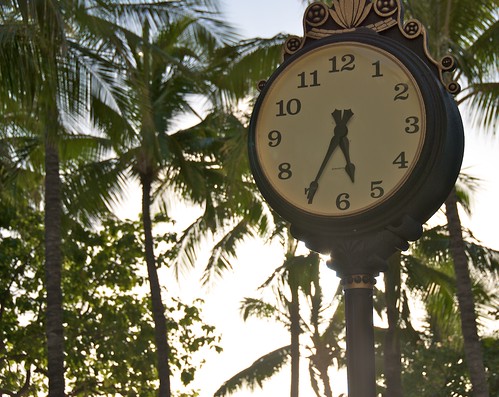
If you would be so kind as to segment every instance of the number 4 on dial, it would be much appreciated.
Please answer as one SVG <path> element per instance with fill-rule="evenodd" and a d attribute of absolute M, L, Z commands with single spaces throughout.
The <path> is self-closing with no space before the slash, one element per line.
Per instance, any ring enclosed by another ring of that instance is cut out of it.
<path fill-rule="evenodd" d="M 408 166 L 409 162 L 406 159 L 406 154 L 405 152 L 401 152 L 395 159 L 392 164 L 397 165 L 399 169 L 404 169 L 408 168 Z"/>

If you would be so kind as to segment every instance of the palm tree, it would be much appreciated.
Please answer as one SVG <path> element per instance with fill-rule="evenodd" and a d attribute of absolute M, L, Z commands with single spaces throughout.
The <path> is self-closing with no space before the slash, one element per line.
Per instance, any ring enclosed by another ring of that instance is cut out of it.
<path fill-rule="evenodd" d="M 111 116 L 123 114 L 125 107 L 122 86 L 118 85 L 120 73 L 109 54 L 125 54 L 124 39 L 140 41 L 140 37 L 134 30 L 140 22 L 146 19 L 154 25 L 185 14 L 199 14 L 193 6 L 200 2 L 186 1 L 181 3 L 149 1 L 143 2 L 94 2 L 13 0 L 2 3 L 0 10 L 0 74 L 3 83 L 0 94 L 3 103 L 14 103 L 25 117 L 20 121 L 16 117 L 9 128 L 21 127 L 32 135 L 37 144 L 43 146 L 44 156 L 38 156 L 37 160 L 44 159 L 45 186 L 45 285 L 47 293 L 46 328 L 48 355 L 49 396 L 64 396 L 64 342 L 61 279 L 62 262 L 61 251 L 61 217 L 63 213 L 61 163 L 65 155 L 73 154 L 70 143 L 77 142 L 80 158 L 90 153 L 101 154 L 100 145 L 84 146 L 87 130 L 82 122 L 109 123 L 110 119 L 102 117 L 105 107 Z M 112 194 L 100 191 L 102 199 L 89 201 L 91 210 L 95 215 L 96 203 L 109 204 L 108 200 L 113 198 Z M 217 30 L 217 22 L 211 24 Z"/>
<path fill-rule="evenodd" d="M 237 244 L 246 238 L 258 235 L 267 236 L 272 233 L 278 234 L 282 232 L 284 227 L 281 220 L 275 218 L 252 182 L 247 155 L 248 115 L 238 109 L 239 102 L 254 98 L 258 81 L 268 77 L 277 66 L 280 60 L 281 46 L 285 39 L 281 34 L 269 39 L 249 39 L 233 44 L 211 49 L 205 67 L 200 74 L 204 79 L 203 94 L 212 106 L 205 118 L 196 125 L 184 131 L 179 131 L 180 135 L 195 137 L 206 139 L 198 142 L 206 151 L 204 155 L 216 156 L 217 166 L 212 166 L 211 175 L 219 179 L 213 179 L 210 186 L 205 188 L 204 196 L 190 197 L 190 201 L 204 206 L 204 212 L 184 230 L 172 258 L 172 263 L 177 272 L 185 265 L 193 266 L 196 262 L 199 245 L 208 237 L 216 241 L 211 250 L 211 254 L 202 277 L 204 284 L 210 283 L 228 269 L 232 267 L 231 263 L 235 256 Z M 177 179 L 169 181 L 181 192 L 185 183 Z M 197 149 L 183 137 L 182 143 L 187 151 Z M 167 203 L 163 203 L 162 208 L 168 208 Z"/>
<path fill-rule="evenodd" d="M 388 268 L 384 273 L 384 295 L 380 298 L 386 302 L 386 311 L 387 327 L 384 337 L 384 372 L 387 396 L 403 396 L 402 381 L 402 359 L 401 342 L 403 338 L 413 344 L 418 343 L 420 336 L 413 328 L 409 316 L 409 298 L 418 299 L 418 295 L 413 297 L 415 290 L 428 289 L 424 292 L 442 298 L 445 294 L 446 298 L 453 295 L 452 283 L 454 278 L 441 268 L 450 261 L 442 259 L 447 253 L 439 243 L 444 237 L 435 231 L 440 229 L 431 229 L 424 232 L 420 242 L 415 243 L 409 254 L 396 253 L 388 260 Z M 474 178 L 461 175 L 460 181 L 467 192 L 462 191 L 463 203 L 469 212 L 470 210 L 467 202 L 477 182 Z M 431 309 L 429 317 L 439 322 L 438 310 Z M 426 247 L 433 246 L 432 252 L 427 247 L 423 255 L 418 248 L 422 246 Z M 404 283 L 402 279 L 402 272 L 408 277 Z M 432 246 L 429 236 L 436 240 Z M 435 299 L 435 301 L 444 302 L 444 299 Z M 421 259 L 413 260 L 416 256 Z"/>
<path fill-rule="evenodd" d="M 106 109 L 95 114 L 103 131 L 114 139 L 116 158 L 100 161 L 96 167 L 106 169 L 116 181 L 130 176 L 139 182 L 142 192 L 142 225 L 145 237 L 144 248 L 150 288 L 157 354 L 157 364 L 161 396 L 170 396 L 169 346 L 167 340 L 167 326 L 157 268 L 151 222 L 153 203 L 158 202 L 162 211 L 168 214 L 172 197 L 205 207 L 203 215 L 186 231 L 172 252 L 173 257 L 195 262 L 195 249 L 205 231 L 214 232 L 227 226 L 227 219 L 237 212 L 239 220 L 229 235 L 224 236 L 215 248 L 207 270 L 208 275 L 214 268 L 223 268 L 228 262 L 224 252 L 233 253 L 234 246 L 249 230 L 253 221 L 258 222 L 262 215 L 242 219 L 249 209 L 240 199 L 242 195 L 251 196 L 247 181 L 243 182 L 239 170 L 246 169 L 234 160 L 240 155 L 239 146 L 233 147 L 246 134 L 242 122 L 218 105 L 227 103 L 227 99 L 239 99 L 249 92 L 249 81 L 253 81 L 251 72 L 263 74 L 275 67 L 276 57 L 270 57 L 264 62 L 258 62 L 260 51 L 269 52 L 273 47 L 272 40 L 267 42 L 255 40 L 235 45 L 228 43 L 235 38 L 231 29 L 210 15 L 205 19 L 190 15 L 172 20 L 162 26 L 152 27 L 146 19 L 142 21 L 140 35 L 125 35 L 126 54 L 118 54 L 124 74 L 123 82 L 128 93 L 129 103 L 123 115 Z M 193 114 L 199 123 L 187 129 L 175 130 L 178 117 Z M 212 107 L 206 115 L 198 114 L 193 96 L 199 101 L 209 101 Z M 241 189 L 234 184 L 228 181 L 242 181 Z M 241 73 L 242 64 L 246 64 L 246 74 Z M 86 172 L 90 172 L 95 168 L 93 164 Z"/>
<path fill-rule="evenodd" d="M 402 259 L 402 265 L 408 277 L 408 286 L 424 304 L 427 314 L 428 322 L 434 343 L 442 345 L 458 351 L 462 350 L 463 340 L 460 323 L 459 309 L 455 305 L 455 277 L 450 234 L 445 226 L 439 226 L 426 231 L 421 239 L 415 244 L 411 255 L 404 255 Z M 473 291 L 477 299 L 477 314 L 481 322 L 487 318 L 497 304 L 497 295 L 494 289 L 498 274 L 499 253 L 479 244 L 468 231 L 464 240 L 466 255 L 471 267 Z M 442 379 L 434 383 L 441 383 L 443 387 L 446 380 Z M 451 392 L 450 388 L 447 394 Z"/>
<path fill-rule="evenodd" d="M 75 2 L 19 1 L 2 2 L 0 45 L 1 51 L 0 73 L 3 83 L 1 97 L 17 103 L 24 116 L 39 120 L 32 131 L 44 148 L 45 190 L 45 286 L 47 294 L 46 322 L 46 331 L 48 355 L 49 396 L 63 396 L 65 387 L 64 374 L 64 347 L 61 278 L 62 259 L 61 254 L 61 214 L 60 138 L 62 133 L 68 126 L 68 116 L 72 114 L 74 119 L 86 109 L 82 101 L 88 93 L 88 74 L 86 74 L 88 57 L 73 35 L 77 11 Z"/>
<path fill-rule="evenodd" d="M 414 344 L 421 343 L 421 337 L 412 327 L 410 320 L 409 299 L 421 300 L 426 310 L 429 325 L 435 336 L 435 341 L 440 344 L 447 339 L 457 341 L 456 349 L 462 349 L 462 335 L 459 325 L 459 311 L 455 310 L 454 298 L 455 294 L 455 277 L 448 233 L 445 227 L 439 226 L 425 231 L 421 239 L 413 245 L 409 254 L 396 255 L 390 259 L 388 269 L 385 273 L 385 295 L 388 326 L 386 331 L 384 348 L 386 393 L 390 396 L 399 396 L 403 395 L 401 357 L 407 353 L 402 354 L 401 347 L 402 339 L 413 348 Z M 482 319 L 486 318 L 495 302 L 493 293 L 483 280 L 495 280 L 497 276 L 497 252 L 482 246 L 474 240 L 470 232 L 467 232 L 464 242 L 465 253 L 472 270 L 472 281 L 474 294 L 480 298 L 480 306 L 477 314 Z M 466 188 L 466 193 L 460 188 L 460 202 L 469 214 L 470 210 L 468 199 L 477 181 L 462 174 L 458 184 Z M 401 272 L 408 277 L 402 283 Z"/>
<path fill-rule="evenodd" d="M 385 295 L 386 307 L 387 327 L 383 345 L 384 373 L 386 382 L 387 395 L 394 397 L 403 397 L 401 373 L 402 375 L 401 349 L 400 342 L 400 309 L 397 303 L 401 302 L 401 284 L 402 286 L 400 263 L 400 254 L 394 254 L 388 261 L 388 268 L 384 273 Z"/>
<path fill-rule="evenodd" d="M 470 113 L 478 126 L 495 131 L 497 127 L 497 117 L 499 105 L 499 82 L 497 82 L 497 52 L 495 48 L 493 37 L 497 36 L 499 24 L 497 18 L 497 1 L 488 0 L 478 3 L 463 0 L 457 1 L 443 0 L 436 2 L 407 0 L 406 4 L 411 15 L 421 20 L 428 30 L 430 39 L 430 49 L 436 58 L 450 51 L 457 56 L 461 70 L 460 80 L 464 88 L 456 99 L 461 108 Z M 483 360 L 483 356 L 477 328 L 474 299 L 462 231 L 462 227 L 458 210 L 458 197 L 455 189 L 446 201 L 446 213 L 451 241 L 451 249 L 456 277 L 456 290 L 461 316 L 461 324 L 464 340 L 464 350 L 475 397 L 484 397 L 490 395 Z"/>
<path fill-rule="evenodd" d="M 142 223 L 145 235 L 145 256 L 150 286 L 152 309 L 155 326 L 155 335 L 160 385 L 159 396 L 171 396 L 169 376 L 170 372 L 168 361 L 169 349 L 167 338 L 167 325 L 161 295 L 161 290 L 155 260 L 151 218 L 151 208 L 154 195 L 153 185 L 172 184 L 176 180 L 182 193 L 197 202 L 206 196 L 207 179 L 217 177 L 216 172 L 210 173 L 210 168 L 215 165 L 207 152 L 204 158 L 194 152 L 185 150 L 191 145 L 201 145 L 203 140 L 207 141 L 209 136 L 197 136 L 186 132 L 175 134 L 168 134 L 172 122 L 177 113 L 189 111 L 188 95 L 197 92 L 196 75 L 198 66 L 188 65 L 197 58 L 199 48 L 188 48 L 186 44 L 195 44 L 191 41 L 194 34 L 201 35 L 202 31 L 192 29 L 195 21 L 190 19 L 185 19 L 168 25 L 158 36 L 153 43 L 154 47 L 148 45 L 132 48 L 137 67 L 129 68 L 128 79 L 132 93 L 136 94 L 135 103 L 139 106 L 137 114 L 138 126 L 136 145 L 122 155 L 132 157 L 132 172 L 138 179 L 142 188 Z M 149 29 L 146 21 L 143 32 L 143 39 L 146 44 L 150 44 Z M 155 47 L 159 48 L 173 60 L 166 64 L 166 57 L 155 55 Z M 214 41 L 214 37 L 204 36 L 202 42 Z"/>
<path fill-rule="evenodd" d="M 317 396 L 333 397 L 328 372 L 329 368 L 335 360 L 337 365 L 341 365 L 344 361 L 338 341 L 343 325 L 344 310 L 339 298 L 341 295 L 338 290 L 335 295 L 336 306 L 325 303 L 319 280 L 319 256 L 314 253 L 303 256 L 296 256 L 288 253 L 284 262 L 260 288 L 272 286 L 277 298 L 277 304 L 272 304 L 260 299 L 246 298 L 243 302 L 241 308 L 245 320 L 251 316 L 262 318 L 273 318 L 290 329 L 290 344 L 281 347 L 257 359 L 254 363 L 225 382 L 214 395 L 220 397 L 229 395 L 244 386 L 254 389 L 257 385 L 263 388 L 263 382 L 279 371 L 287 362 L 291 360 L 291 377 L 290 396 L 298 396 L 298 365 L 300 358 L 300 334 L 310 337 L 310 343 L 307 348 L 310 352 L 309 361 L 309 369 L 312 388 Z M 333 315 L 326 322 L 323 311 L 333 306 L 335 310 Z M 299 302 L 306 301 L 310 320 L 306 321 L 303 316 L 304 308 Z"/>

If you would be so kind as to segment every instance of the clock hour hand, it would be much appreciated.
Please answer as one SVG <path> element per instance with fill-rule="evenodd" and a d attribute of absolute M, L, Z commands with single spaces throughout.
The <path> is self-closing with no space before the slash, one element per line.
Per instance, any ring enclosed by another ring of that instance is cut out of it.
<path fill-rule="evenodd" d="M 347 124 L 353 115 L 352 109 L 347 109 L 343 111 L 336 109 L 331 113 L 336 124 L 334 131 L 335 136 L 340 136 L 340 147 L 344 155 L 346 160 L 346 164 L 345 169 L 350 178 L 353 183 L 354 179 L 355 168 L 354 164 L 351 162 L 349 152 L 349 141 L 347 137 L 348 131 Z"/>
<path fill-rule="evenodd" d="M 345 169 L 350 178 L 352 182 L 354 182 L 355 166 L 353 163 L 351 163 L 349 152 L 349 141 L 347 137 L 342 137 L 340 143 L 340 147 L 345 157 L 347 164 L 346 163 Z"/>
<path fill-rule="evenodd" d="M 309 188 L 304 189 L 306 194 L 307 194 L 308 204 L 312 204 L 314 196 L 318 188 L 318 182 L 331 156 L 338 145 L 339 145 L 340 141 L 339 137 L 336 135 L 334 135 L 330 142 L 327 152 L 322 162 L 318 172 L 314 180 L 310 183 Z"/>

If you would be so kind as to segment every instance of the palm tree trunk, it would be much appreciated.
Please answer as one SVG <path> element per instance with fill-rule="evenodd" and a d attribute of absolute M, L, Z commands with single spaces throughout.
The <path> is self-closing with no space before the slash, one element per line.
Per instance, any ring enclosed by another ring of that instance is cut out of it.
<path fill-rule="evenodd" d="M 298 286 L 292 282 L 290 284 L 291 289 L 290 318 L 291 327 L 290 331 L 291 333 L 291 382 L 290 397 L 299 397 L 299 377 L 300 353 L 299 338 L 301 330 L 300 325 L 299 302 Z"/>
<path fill-rule="evenodd" d="M 388 262 L 388 270 L 384 273 L 385 291 L 385 295 L 387 310 L 388 328 L 386 332 L 384 344 L 384 357 L 386 388 L 386 396 L 393 397 L 402 397 L 403 395 L 401 376 L 402 369 L 401 362 L 400 336 L 399 325 L 399 311 L 397 307 L 397 303 L 400 298 L 400 287 L 401 283 L 400 272 L 400 252 L 392 256 Z"/>
<path fill-rule="evenodd" d="M 473 397 L 489 397 L 489 390 L 484 366 L 482 349 L 478 334 L 474 301 L 472 290 L 472 285 L 469 273 L 468 264 L 462 232 L 462 228 L 458 212 L 457 201 L 457 195 L 454 189 L 446 201 L 446 213 L 450 238 L 450 248 L 453 259 L 456 281 L 456 290 L 461 318 L 461 324 L 464 341 L 464 351 L 467 364 L 473 389 Z"/>
<path fill-rule="evenodd" d="M 48 371 L 49 397 L 65 397 L 64 362 L 64 347 L 63 316 L 61 278 L 62 265 L 61 242 L 61 186 L 59 171 L 59 156 L 57 144 L 53 134 L 49 134 L 48 128 L 57 128 L 57 111 L 47 111 L 47 117 L 45 139 L 45 234 L 45 285 L 47 296 L 46 325 Z"/>
<path fill-rule="evenodd" d="M 152 225 L 150 213 L 151 199 L 151 185 L 152 177 L 149 175 L 142 175 L 141 180 L 143 193 L 142 202 L 142 218 L 145 240 L 145 256 L 151 295 L 153 319 L 155 327 L 155 338 L 157 354 L 157 368 L 160 385 L 159 390 L 159 397 L 171 397 L 169 355 L 170 349 L 168 344 L 165 311 L 162 301 L 161 294 L 161 289 L 157 272 L 154 251 L 154 243 L 152 233 Z"/>
<path fill-rule="evenodd" d="M 318 372 L 319 377 L 322 383 L 323 389 L 323 393 L 324 397 L 333 397 L 331 386 L 330 378 L 328 372 L 330 364 L 330 359 L 329 355 L 331 352 L 331 348 L 322 343 L 321 345 L 316 347 L 316 358 L 314 362 L 314 365 Z"/>

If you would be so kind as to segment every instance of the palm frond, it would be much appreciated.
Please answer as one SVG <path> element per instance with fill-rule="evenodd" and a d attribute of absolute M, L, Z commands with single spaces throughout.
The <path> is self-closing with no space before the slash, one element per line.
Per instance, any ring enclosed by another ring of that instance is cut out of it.
<path fill-rule="evenodd" d="M 111 110 L 120 114 L 124 114 L 126 109 L 127 97 L 129 94 L 126 89 L 123 77 L 120 73 L 119 67 L 111 61 L 86 47 L 81 45 L 79 41 L 73 40 L 70 43 L 70 52 L 74 60 L 72 65 L 80 69 L 85 78 L 80 79 L 87 84 L 82 88 L 83 100 L 85 102 L 92 97 L 107 105 Z"/>
<path fill-rule="evenodd" d="M 255 317 L 261 319 L 268 319 L 272 318 L 288 327 L 289 325 L 289 320 L 288 316 L 284 313 L 276 306 L 268 303 L 260 299 L 250 298 L 244 298 L 241 304 L 240 309 L 244 321 L 251 317 Z"/>
<path fill-rule="evenodd" d="M 0 95 L 6 92 L 8 93 L 2 102 L 9 98 L 13 98 L 24 105 L 26 110 L 34 107 L 34 100 L 41 87 L 41 81 L 36 81 L 40 74 L 40 68 L 38 52 L 35 41 L 30 40 L 30 36 L 34 35 L 36 32 L 28 31 L 26 27 L 17 22 L 0 26 L 0 77 L 4 90 L 0 90 Z M 30 76 L 29 80 L 25 76 Z"/>
<path fill-rule="evenodd" d="M 232 269 L 232 260 L 234 260 L 236 256 L 236 251 L 238 244 L 248 237 L 254 236 L 253 228 L 251 226 L 246 220 L 242 219 L 219 240 L 211 250 L 211 255 L 202 277 L 202 283 L 205 285 L 212 281 L 214 277 L 219 277 L 226 271 Z"/>
<path fill-rule="evenodd" d="M 473 66 L 474 75 L 466 77 L 473 79 L 477 76 L 479 80 L 483 80 L 484 77 L 494 77 L 494 75 L 497 71 L 497 67 L 499 60 L 499 55 L 495 45 L 499 39 L 499 19 L 497 19 L 486 26 L 484 26 L 483 30 L 476 36 L 467 49 L 470 56 L 474 61 Z M 488 75 L 492 72 L 492 76 Z"/>
<path fill-rule="evenodd" d="M 287 345 L 273 351 L 261 357 L 250 366 L 232 377 L 232 378 L 226 381 L 214 394 L 215 397 L 222 397 L 227 396 L 243 388 L 247 388 L 253 392 L 258 387 L 263 388 L 263 382 L 271 377 L 281 369 L 287 362 L 290 356 L 291 346 Z"/>
<path fill-rule="evenodd" d="M 39 146 L 32 138 L 24 139 L 16 139 L 16 143 L 13 147 L 11 144 L 12 139 L 4 139 L 0 138 L 0 180 L 1 200 L 14 206 L 21 201 L 27 201 L 38 207 L 42 201 L 43 193 L 43 176 L 41 168 L 32 167 L 30 163 L 25 160 L 34 151 L 39 151 Z M 24 154 L 20 153 L 19 147 L 23 147 Z M 18 142 L 23 140 L 23 144 Z"/>
<path fill-rule="evenodd" d="M 66 173 L 62 176 L 64 181 L 63 190 L 63 201 L 68 212 L 74 214 L 78 214 L 83 222 L 87 224 L 99 218 L 99 214 L 108 211 L 116 204 L 120 202 L 122 192 L 126 183 L 126 172 L 128 165 L 114 159 L 108 159 L 99 161 L 89 162 L 83 165 L 76 163 L 72 166 L 68 165 Z"/>
<path fill-rule="evenodd" d="M 464 170 L 462 170 L 458 177 L 455 188 L 458 200 L 458 202 L 469 216 L 470 214 L 471 216 L 473 199 L 480 186 L 481 180 L 478 178 L 469 174 Z"/>
<path fill-rule="evenodd" d="M 485 246 L 475 239 L 470 230 L 465 230 L 464 233 L 466 237 L 465 242 L 465 247 L 467 255 L 475 270 L 479 274 L 486 275 L 486 277 L 491 278 L 499 276 L 499 251 Z"/>
<path fill-rule="evenodd" d="M 256 91 L 256 87 L 255 82 L 262 80 L 267 79 L 276 68 L 281 60 L 281 51 L 285 38 L 283 35 L 278 35 L 270 39 L 253 39 L 243 41 L 234 46 L 221 48 L 214 53 L 210 69 L 206 71 L 207 74 L 214 87 L 212 101 L 219 106 L 229 106 L 250 95 L 254 95 Z"/>
<path fill-rule="evenodd" d="M 140 32 L 145 22 L 149 23 L 153 31 L 159 31 L 164 25 L 164 21 L 174 21 L 187 17 L 197 20 L 219 38 L 221 42 L 236 38 L 234 30 L 222 20 L 221 16 L 217 7 L 218 3 L 211 0 L 157 1 L 150 0 L 146 1 L 123 1 L 107 2 L 99 1 L 98 6 L 93 8 L 92 11 L 99 14 L 107 15 L 109 19 L 113 19 L 117 20 L 119 24 L 136 33 Z"/>
<path fill-rule="evenodd" d="M 460 318 L 455 296 L 456 292 L 454 270 L 452 259 L 450 255 L 450 240 L 445 226 L 438 226 L 426 231 L 420 240 L 414 243 L 412 253 L 402 256 L 402 262 L 406 271 L 408 287 L 414 291 L 419 291 L 419 297 L 427 310 L 429 324 L 438 335 L 449 335 L 460 334 Z M 484 320 L 491 311 L 491 302 L 496 302 L 494 287 L 496 283 L 489 280 L 497 280 L 499 259 L 498 252 L 479 244 L 473 237 L 471 232 L 464 230 L 465 251 L 467 256 L 473 283 L 473 294 L 476 300 L 478 321 Z M 403 309 L 405 313 L 401 318 L 409 318 L 410 310 L 407 301 L 406 292 L 403 292 Z M 454 343 L 462 344 L 462 338 L 453 338 Z M 410 324 L 406 320 L 406 325 Z"/>
<path fill-rule="evenodd" d="M 492 131 L 494 135 L 498 129 L 499 109 L 499 82 L 493 81 L 494 82 L 472 83 L 463 91 L 463 97 L 459 100 L 472 115 L 471 120 L 473 127 L 481 128 Z"/>

